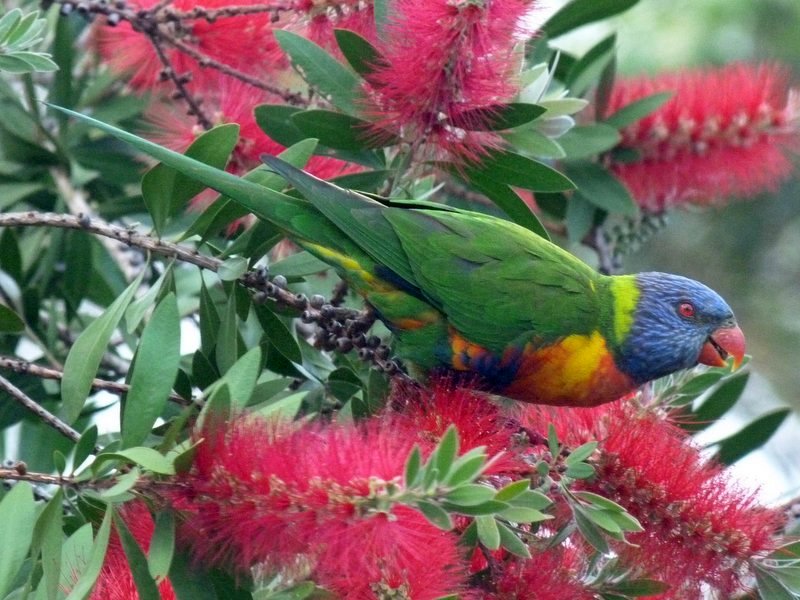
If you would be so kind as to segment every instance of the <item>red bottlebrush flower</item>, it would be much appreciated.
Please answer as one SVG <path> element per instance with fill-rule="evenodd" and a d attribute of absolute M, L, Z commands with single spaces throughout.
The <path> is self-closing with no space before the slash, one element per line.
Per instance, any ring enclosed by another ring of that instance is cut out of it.
<path fill-rule="evenodd" d="M 483 119 L 470 110 L 488 108 L 510 99 L 516 90 L 513 80 L 516 61 L 513 50 L 522 30 L 522 18 L 531 10 L 532 2 L 524 0 L 494 0 L 490 2 L 475 2 L 468 0 L 401 0 L 393 4 L 394 23 L 387 27 L 385 44 L 380 48 L 384 59 L 369 77 L 370 112 L 374 115 L 380 128 L 399 133 L 402 138 L 417 143 L 421 140 L 449 156 L 467 161 L 476 160 L 490 147 L 499 145 L 501 139 L 492 132 L 479 131 Z"/>
<path fill-rule="evenodd" d="M 356 33 L 373 43 L 376 43 L 375 17 L 373 3 L 362 0 L 300 0 L 296 6 L 296 11 L 303 15 L 307 21 L 304 34 L 311 40 L 330 51 L 339 54 L 338 46 L 334 37 L 334 29 L 347 29 Z"/>
<path fill-rule="evenodd" d="M 461 450 L 466 451 L 479 446 L 485 446 L 488 457 L 495 457 L 507 451 L 512 443 L 512 437 L 516 432 L 512 421 L 504 416 L 499 407 L 479 392 L 461 387 L 447 377 L 430 382 L 428 389 L 399 385 L 394 388 L 389 403 L 395 409 L 386 415 L 401 434 L 416 440 L 425 455 L 433 450 L 450 425 L 455 425 L 458 431 Z M 493 461 L 488 473 L 496 473 L 511 471 L 519 467 L 509 452 Z"/>
<path fill-rule="evenodd" d="M 633 162 L 612 164 L 612 169 L 643 208 L 656 213 L 686 203 L 708 204 L 734 197 L 745 197 L 773 189 L 790 174 L 792 167 L 786 152 L 800 143 L 800 92 L 789 88 L 788 70 L 774 64 L 753 65 L 734 64 L 715 70 L 695 70 L 664 74 L 654 78 L 641 77 L 616 82 L 606 113 L 610 114 L 632 102 L 658 92 L 673 91 L 673 97 L 652 114 L 623 129 L 619 148 L 636 150 L 641 158 Z"/>
<path fill-rule="evenodd" d="M 752 493 L 739 488 L 717 464 L 707 462 L 686 433 L 664 417 L 629 402 L 589 410 L 539 407 L 528 408 L 522 420 L 534 429 L 545 431 L 549 423 L 553 423 L 561 442 L 572 447 L 593 440 L 600 442 L 594 463 L 598 474 L 583 486 L 619 503 L 642 523 L 644 531 L 626 536 L 636 546 L 618 545 L 616 550 L 627 564 L 643 569 L 644 574 L 668 583 L 675 598 L 698 597 L 700 587 L 709 586 L 727 597 L 741 589 L 748 573 L 748 560 L 775 549 L 772 536 L 782 518 L 779 512 L 760 506 Z"/>
<path fill-rule="evenodd" d="M 170 22 L 169 36 L 199 54 L 252 76 L 258 77 L 288 65 L 272 33 L 271 14 L 266 11 L 232 16 L 221 16 L 212 20 L 186 17 Z M 159 75 L 164 68 L 149 38 L 141 32 L 136 30 L 128 22 L 124 21 L 113 27 L 100 24 L 95 30 L 94 40 L 100 56 L 115 72 L 130 76 L 129 83 L 136 90 L 152 90 L 159 85 Z M 177 74 L 191 73 L 193 81 L 202 80 L 212 69 L 201 66 L 194 57 L 173 45 L 163 44 L 163 50 Z M 162 11 L 167 12 L 186 13 L 200 7 L 209 12 L 231 5 L 230 0 L 177 0 Z M 157 5 L 156 0 L 136 0 L 128 6 L 134 10 L 147 10 Z M 255 0 L 237 3 L 237 7 L 260 4 Z"/>
<path fill-rule="evenodd" d="M 139 596 L 136 587 L 129 565 L 120 540 L 116 532 L 113 531 L 101 571 L 89 600 L 138 600 Z M 133 502 L 124 507 L 121 514 L 133 537 L 144 551 L 148 551 L 154 528 L 154 524 L 151 514 L 145 505 L 140 502 Z M 175 600 L 176 596 L 171 584 L 168 580 L 163 580 L 158 587 L 161 600 Z"/>
<path fill-rule="evenodd" d="M 595 594 L 583 586 L 579 579 L 581 560 L 575 549 L 563 546 L 535 554 L 529 560 L 516 560 L 506 563 L 496 583 L 496 591 L 490 595 L 488 600 L 590 600 L 597 598 Z"/>
<path fill-rule="evenodd" d="M 413 509 L 396 506 L 385 512 L 372 504 L 375 494 L 392 482 L 399 483 L 413 441 L 394 434 L 391 428 L 374 421 L 361 428 L 332 426 L 324 428 L 307 426 L 293 429 L 254 419 L 239 419 L 230 424 L 209 425 L 197 450 L 193 469 L 181 479 L 171 495 L 175 506 L 186 513 L 185 538 L 197 558 L 207 563 L 228 565 L 241 573 L 256 565 L 279 568 L 292 565 L 297 555 L 308 557 L 312 578 L 346 598 L 366 598 L 365 589 L 404 589 L 414 598 L 431 598 L 458 591 L 463 584 L 465 568 L 461 565 L 454 534 L 438 530 Z"/>

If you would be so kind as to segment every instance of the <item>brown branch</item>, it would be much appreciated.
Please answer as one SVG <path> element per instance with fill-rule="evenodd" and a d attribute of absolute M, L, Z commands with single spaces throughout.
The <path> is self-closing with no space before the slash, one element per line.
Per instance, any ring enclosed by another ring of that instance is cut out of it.
<path fill-rule="evenodd" d="M 0 376 L 0 389 L 4 390 L 9 396 L 38 417 L 48 425 L 69 439 L 76 443 L 81 439 L 81 434 L 76 430 L 43 407 L 27 395 L 4 377 Z M 101 450 L 99 446 L 95 446 L 95 453 Z"/>
<path fill-rule="evenodd" d="M 46 367 L 29 362 L 18 358 L 0 355 L 0 369 L 7 369 L 20 374 L 26 374 L 43 379 L 48 379 L 60 381 L 63 377 L 63 372 L 59 370 Z M 122 383 L 104 380 L 95 377 L 92 382 L 92 390 L 100 390 L 119 395 L 126 394 L 130 389 L 129 385 Z M 198 403 L 198 400 L 189 400 L 175 393 L 170 393 L 169 400 L 183 406 L 187 406 L 193 403 Z"/>
<path fill-rule="evenodd" d="M 0 480 L 7 480 L 26 481 L 38 484 L 64 486 L 73 487 L 78 485 L 78 481 L 75 478 L 67 476 L 58 476 L 35 472 L 28 472 L 25 468 L 23 463 L 18 463 L 12 468 L 0 468 Z"/>

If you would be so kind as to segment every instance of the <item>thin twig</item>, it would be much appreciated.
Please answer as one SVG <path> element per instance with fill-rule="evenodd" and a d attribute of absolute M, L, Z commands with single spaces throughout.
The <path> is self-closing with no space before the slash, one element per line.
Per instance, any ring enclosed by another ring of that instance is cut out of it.
<path fill-rule="evenodd" d="M 53 428 L 66 437 L 76 443 L 80 440 L 81 434 L 66 423 L 40 405 L 12 383 L 4 377 L 0 376 L 0 388 L 8 393 L 11 397 L 25 408 L 33 413 L 48 425 Z M 98 452 L 102 449 L 97 445 L 94 452 Z"/>
<path fill-rule="evenodd" d="M 26 481 L 38 484 L 64 486 L 72 487 L 78 485 L 77 479 L 69 476 L 60 476 L 52 475 L 36 472 L 29 472 L 23 467 L 19 467 L 20 463 L 13 468 L 4 468 L 0 467 L 0 480 L 7 480 Z"/>
<path fill-rule="evenodd" d="M 48 379 L 60 381 L 63 377 L 63 371 L 42 366 L 18 358 L 0 355 L 0 368 L 10 370 L 20 374 L 26 374 L 43 379 Z M 95 378 L 92 382 L 92 389 L 105 391 L 114 394 L 120 395 L 128 393 L 130 389 L 129 385 L 122 383 Z M 176 393 L 170 393 L 168 400 L 184 406 L 199 402 L 195 400 L 190 401 Z"/>

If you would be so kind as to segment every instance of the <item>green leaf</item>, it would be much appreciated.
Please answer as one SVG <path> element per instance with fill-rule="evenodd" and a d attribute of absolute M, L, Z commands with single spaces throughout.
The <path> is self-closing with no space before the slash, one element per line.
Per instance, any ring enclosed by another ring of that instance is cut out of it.
<path fill-rule="evenodd" d="M 538 158 L 561 159 L 567 155 L 559 143 L 536 130 L 537 129 L 519 129 L 508 132 L 502 134 L 508 144 L 518 152 L 526 156 L 533 158 Z"/>
<path fill-rule="evenodd" d="M 339 112 L 319 109 L 313 109 L 292 113 L 291 120 L 305 136 L 319 139 L 320 143 L 330 148 L 353 151 L 358 151 L 375 148 L 380 148 L 398 143 L 399 139 L 395 135 L 388 132 L 379 132 L 371 122 Z"/>
<path fill-rule="evenodd" d="M 435 455 L 436 467 L 443 478 L 449 474 L 454 460 L 458 453 L 459 445 L 458 433 L 455 425 L 450 424 L 442 437 L 431 459 L 431 461 Z"/>
<path fill-rule="evenodd" d="M 604 586 L 603 590 L 623 595 L 627 597 L 634 597 L 653 596 L 665 593 L 669 589 L 669 585 L 661 581 L 650 579 L 631 579 L 612 584 L 609 586 Z"/>
<path fill-rule="evenodd" d="M 445 510 L 435 503 L 423 500 L 419 500 L 416 504 L 417 507 L 430 523 L 443 530 L 448 531 L 452 529 L 453 524 L 449 514 Z"/>
<path fill-rule="evenodd" d="M 290 361 L 298 364 L 302 363 L 302 355 L 299 344 L 289 329 L 280 318 L 265 305 L 256 305 L 255 310 L 256 315 L 266 337 L 283 356 Z"/>
<path fill-rule="evenodd" d="M 512 530 L 502 523 L 496 523 L 499 533 L 501 546 L 514 555 L 524 558 L 531 558 L 530 552 L 527 546 Z"/>
<path fill-rule="evenodd" d="M 290 146 L 304 140 L 306 137 L 291 118 L 295 114 L 303 110 L 294 106 L 285 105 L 263 104 L 255 107 L 254 112 L 257 124 L 271 139 L 285 146 Z"/>
<path fill-rule="evenodd" d="M 267 418 L 278 418 L 288 420 L 294 420 L 307 393 L 306 391 L 300 391 L 275 401 L 269 403 L 260 408 L 256 412 L 259 416 Z"/>
<path fill-rule="evenodd" d="M 555 426 L 551 423 L 548 427 L 548 434 L 547 438 L 548 444 L 548 449 L 552 458 L 552 459 L 556 459 L 560 454 L 561 450 Z"/>
<path fill-rule="evenodd" d="M 498 525 L 493 516 L 484 515 L 482 516 L 477 516 L 475 520 L 477 527 L 478 538 L 485 547 L 491 550 L 496 550 L 500 547 L 501 539 Z"/>
<path fill-rule="evenodd" d="M 109 502 L 113 502 L 127 497 L 128 493 L 139 480 L 141 476 L 141 472 L 138 467 L 133 467 L 126 473 L 119 476 L 115 484 L 109 488 L 104 489 L 100 493 L 100 497 Z"/>
<path fill-rule="evenodd" d="M 36 508 L 31 485 L 26 482 L 18 482 L 5 495 L 0 503 L 0 565 L 0 597 L 5 598 L 10 590 L 19 571 L 24 563 L 33 539 L 34 529 L 36 521 Z"/>
<path fill-rule="evenodd" d="M 366 39 L 354 32 L 346 29 L 334 29 L 334 35 L 340 50 L 345 58 L 353 69 L 361 76 L 365 77 L 372 73 L 375 67 L 384 64 L 385 60 L 377 49 Z"/>
<path fill-rule="evenodd" d="M 495 492 L 494 488 L 479 484 L 464 484 L 454 489 L 445 495 L 445 500 L 450 503 L 461 506 L 473 506 L 482 504 L 494 498 Z"/>
<path fill-rule="evenodd" d="M 25 326 L 24 321 L 14 311 L 3 304 L 0 304 L 0 332 L 5 333 L 17 333 L 25 330 Z"/>
<path fill-rule="evenodd" d="M 286 30 L 274 30 L 275 37 L 282 49 L 290 58 L 295 67 L 299 69 L 308 83 L 315 88 L 336 107 L 347 113 L 351 114 L 355 112 L 355 106 L 354 101 L 359 84 L 359 80 L 354 73 L 345 67 L 318 45 L 302 36 Z"/>
<path fill-rule="evenodd" d="M 136 446 L 144 442 L 158 417 L 161 416 L 176 378 L 180 361 L 180 316 L 175 295 L 171 291 L 158 304 L 143 331 L 136 351 L 130 377 L 130 388 L 125 397 L 122 424 L 122 447 Z"/>
<path fill-rule="evenodd" d="M 261 371 L 262 357 L 261 347 L 255 346 L 239 358 L 224 375 L 220 382 L 229 386 L 231 394 L 231 408 L 237 413 L 243 410 L 249 402 L 255 389 L 258 377 Z"/>
<path fill-rule="evenodd" d="M 33 547 L 32 556 L 41 553 L 42 579 L 39 588 L 44 590 L 45 597 L 49 600 L 58 599 L 60 577 L 63 537 L 63 506 L 64 496 L 62 488 L 58 488 L 53 496 L 42 510 L 34 528 Z"/>
<path fill-rule="evenodd" d="M 235 290 L 232 290 L 228 297 L 225 312 L 221 320 L 217 338 L 215 357 L 220 372 L 225 373 L 239 359 L 240 353 L 240 337 L 238 329 L 238 318 L 236 310 L 236 297 Z"/>
<path fill-rule="evenodd" d="M 716 457 L 722 463 L 728 465 L 732 464 L 754 450 L 762 446 L 777 430 L 792 411 L 788 408 L 776 410 L 761 416 L 731 436 L 720 441 Z"/>
<path fill-rule="evenodd" d="M 156 514 L 154 531 L 150 543 L 147 559 L 148 568 L 152 577 L 159 582 L 167 576 L 173 559 L 175 548 L 175 534 L 176 526 L 174 513 L 169 510 L 161 510 Z"/>
<path fill-rule="evenodd" d="M 475 177 L 470 177 L 469 185 L 485 195 L 507 215 L 512 221 L 546 239 L 550 240 L 549 234 L 538 218 L 517 193 L 507 185 L 492 180 L 482 173 Z"/>
<path fill-rule="evenodd" d="M 749 379 L 749 371 L 740 371 L 725 379 L 703 402 L 691 416 L 692 422 L 687 422 L 682 426 L 688 431 L 701 431 L 715 422 L 724 414 L 731 409 L 741 396 Z"/>
<path fill-rule="evenodd" d="M 575 192 L 568 200 L 565 218 L 567 230 L 568 241 L 573 244 L 580 243 L 589 232 L 591 230 L 597 210 L 595 206 L 591 203 L 579 192 Z"/>
<path fill-rule="evenodd" d="M 582 509 L 573 505 L 573 515 L 579 531 L 589 544 L 601 553 L 606 554 L 610 551 L 607 541 L 600 530 L 588 517 Z"/>
<path fill-rule="evenodd" d="M 597 207 L 611 213 L 634 217 L 638 212 L 638 208 L 624 185 L 605 169 L 596 163 L 584 162 L 576 162 L 567 164 L 566 171 L 570 178 L 574 181 L 583 197 Z"/>
<path fill-rule="evenodd" d="M 246 272 L 248 267 L 248 262 L 246 258 L 238 256 L 229 258 L 221 264 L 217 271 L 218 275 L 222 281 L 232 281 L 236 280 Z"/>
<path fill-rule="evenodd" d="M 470 131 L 499 131 L 511 129 L 527 124 L 541 116 L 546 112 L 545 108 L 536 104 L 517 102 L 518 103 L 498 104 L 464 111 L 450 118 L 450 122 L 453 126 Z"/>
<path fill-rule="evenodd" d="M 763 600 L 797 600 L 797 595 L 790 592 L 772 572 L 756 567 L 755 571 L 757 586 L 760 598 Z"/>
<path fill-rule="evenodd" d="M 486 466 L 486 457 L 483 447 L 472 449 L 480 451 L 476 453 L 471 451 L 459 457 L 453 464 L 449 473 L 443 482 L 445 485 L 456 486 L 466 482 L 471 482 L 478 477 Z"/>
<path fill-rule="evenodd" d="M 119 451 L 99 454 L 92 468 L 97 468 L 105 462 L 111 460 L 121 459 L 141 466 L 145 469 L 157 474 L 170 475 L 175 475 L 175 470 L 172 462 L 156 450 L 148 447 L 141 446 Z"/>
<path fill-rule="evenodd" d="M 529 490 L 531 483 L 529 479 L 521 479 L 505 486 L 496 492 L 494 499 L 500 501 L 509 502 L 516 498 L 525 492 Z"/>
<path fill-rule="evenodd" d="M 630 103 L 603 120 L 607 124 L 617 129 L 621 129 L 630 125 L 654 112 L 672 98 L 674 92 L 668 91 L 653 94 Z"/>
<path fill-rule="evenodd" d="M 87 563 L 85 569 L 71 590 L 66 600 L 81 600 L 88 596 L 102 568 L 109 539 L 111 522 L 114 512 L 113 507 L 108 505 L 102 522 L 91 548 L 91 552 Z"/>
<path fill-rule="evenodd" d="M 574 479 L 587 479 L 593 476 L 595 473 L 594 467 L 586 463 L 579 462 L 574 464 L 568 465 L 564 475 Z"/>
<path fill-rule="evenodd" d="M 573 64 L 569 71 L 566 82 L 571 94 L 578 96 L 583 94 L 601 80 L 604 72 L 613 62 L 615 58 L 616 35 L 612 34 L 598 43 L 583 56 Z"/>
<path fill-rule="evenodd" d="M 519 523 L 532 523 L 552 519 L 553 515 L 548 515 L 538 510 L 531 508 L 519 506 L 512 506 L 499 512 L 499 516 L 508 521 Z"/>
<path fill-rule="evenodd" d="M 163 233 L 169 218 L 186 208 L 189 200 L 205 189 L 206 185 L 202 184 L 170 166 L 159 164 L 152 168 L 144 175 L 141 185 L 142 198 L 153 220 L 154 226 L 159 233 Z M 223 169 L 238 140 L 240 127 L 234 123 L 217 126 L 197 137 L 185 152 L 186 157 L 191 158 L 218 169 Z"/>
<path fill-rule="evenodd" d="M 567 4 L 549 19 L 542 28 L 542 32 L 549 38 L 555 38 L 586 24 L 605 19 L 628 9 L 636 4 L 639 0 L 574 0 Z"/>
<path fill-rule="evenodd" d="M 598 447 L 598 442 L 588 442 L 583 444 L 571 452 L 565 459 L 565 464 L 568 466 L 585 461 Z"/>
<path fill-rule="evenodd" d="M 593 124 L 573 127 L 558 139 L 558 143 L 564 151 L 568 159 L 586 158 L 597 155 L 610 149 L 617 145 L 621 139 L 619 132 L 613 127 L 603 124 Z"/>
<path fill-rule="evenodd" d="M 17 51 L 3 56 L 11 58 L 19 61 L 20 60 L 28 65 L 28 71 L 37 72 L 50 72 L 58 70 L 58 66 L 50 57 L 47 53 L 23 51 Z"/>
<path fill-rule="evenodd" d="M 547 496 L 539 491 L 531 490 L 527 490 L 507 502 L 514 506 L 524 506 L 540 510 L 547 508 L 553 504 L 553 501 Z"/>
<path fill-rule="evenodd" d="M 0 46 L 6 45 L 8 42 L 8 38 L 21 20 L 23 16 L 22 11 L 18 8 L 13 8 L 0 18 Z"/>
<path fill-rule="evenodd" d="M 106 310 L 103 314 L 92 322 L 77 338 L 69 352 L 64 365 L 64 373 L 61 384 L 61 418 L 68 423 L 73 423 L 79 415 L 92 387 L 92 383 L 110 339 L 140 283 L 144 274 L 144 270 Z"/>
<path fill-rule="evenodd" d="M 480 504 L 466 505 L 456 504 L 443 500 L 440 506 L 449 512 L 457 513 L 469 516 L 492 515 L 498 514 L 510 508 L 510 504 L 493 500 L 488 500 Z"/>
<path fill-rule="evenodd" d="M 162 600 L 156 583 L 151 576 L 147 568 L 146 556 L 131 533 L 123 519 L 117 513 L 114 517 L 115 526 L 122 546 L 127 559 L 128 565 L 136 587 L 137 597 L 141 600 Z"/>
<path fill-rule="evenodd" d="M 470 180 L 483 176 L 498 183 L 505 184 L 541 192 L 554 192 L 575 189 L 575 184 L 563 174 L 542 163 L 515 153 L 504 151 L 492 151 L 477 164 L 464 169 Z"/>
<path fill-rule="evenodd" d="M 408 456 L 405 464 L 404 473 L 404 485 L 408 488 L 413 488 L 417 482 L 422 461 L 421 452 L 418 446 L 416 444 Z"/>

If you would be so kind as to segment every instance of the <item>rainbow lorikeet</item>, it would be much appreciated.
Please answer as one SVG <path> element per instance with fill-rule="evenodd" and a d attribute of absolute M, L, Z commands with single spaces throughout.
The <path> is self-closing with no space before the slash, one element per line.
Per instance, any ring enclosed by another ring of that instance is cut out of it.
<path fill-rule="evenodd" d="M 737 367 L 744 355 L 744 338 L 730 307 L 719 295 L 701 283 L 679 276 L 655 272 L 605 277 L 554 244 L 524 228 L 503 219 L 423 202 L 380 202 L 313 177 L 276 158 L 264 156 L 263 160 L 297 189 L 307 200 L 289 198 L 263 210 L 302 247 L 332 266 L 360 294 L 395 335 L 397 355 L 425 373 L 443 369 L 470 374 L 486 390 L 520 401 L 555 405 L 592 406 L 617 399 L 649 381 L 699 363 L 721 367 L 730 355 Z"/>

